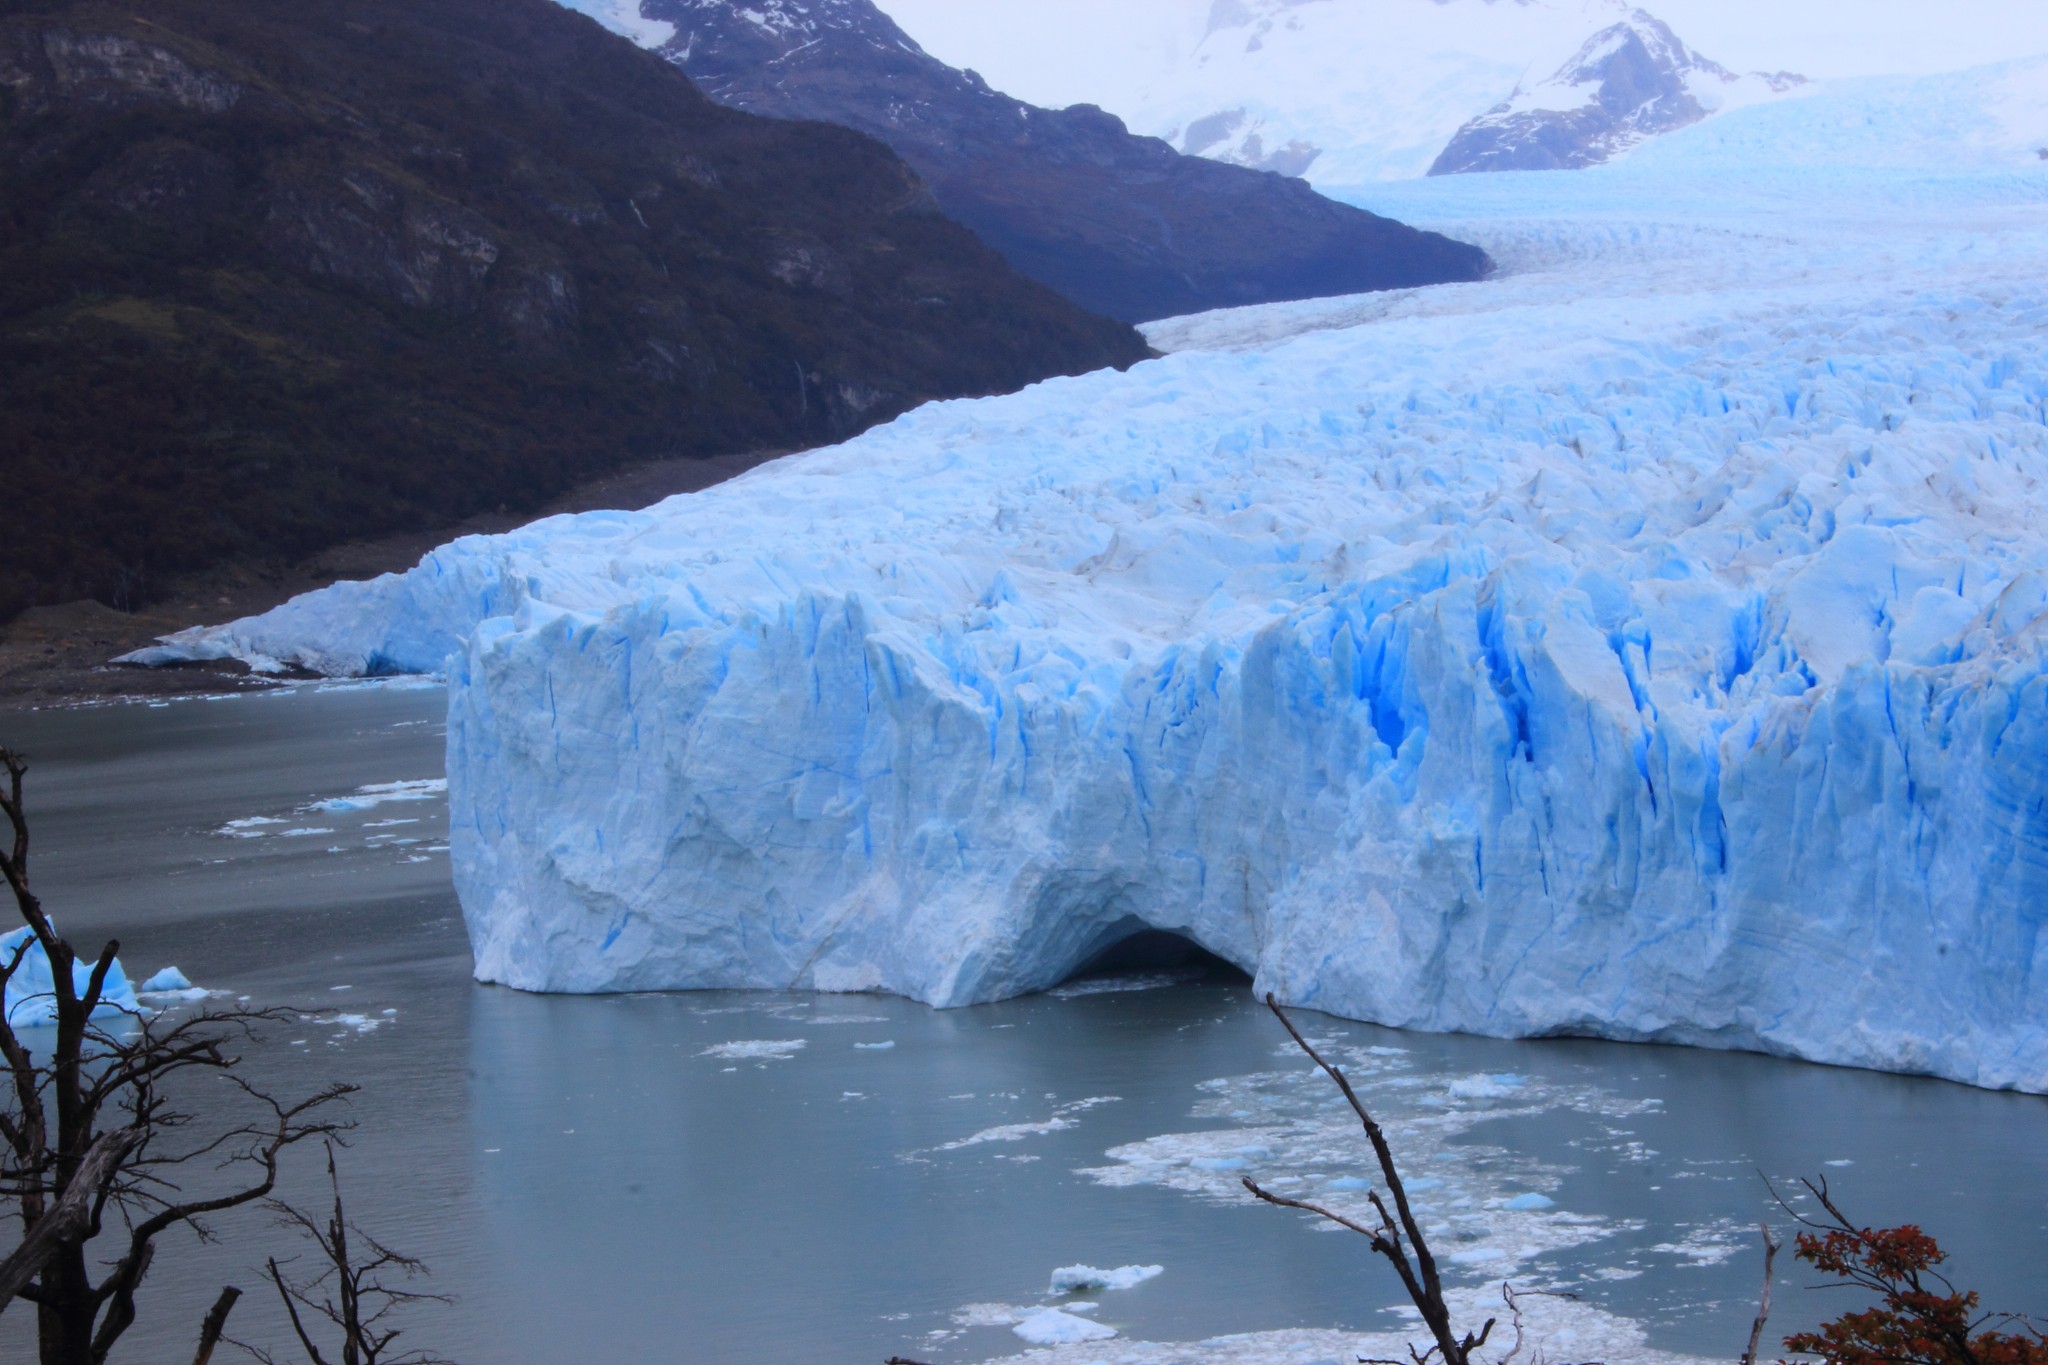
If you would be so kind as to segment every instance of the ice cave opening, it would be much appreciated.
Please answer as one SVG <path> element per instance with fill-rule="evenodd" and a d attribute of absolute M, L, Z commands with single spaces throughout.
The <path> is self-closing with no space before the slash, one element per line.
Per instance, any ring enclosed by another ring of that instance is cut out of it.
<path fill-rule="evenodd" d="M 1204 981 L 1250 983 L 1249 973 L 1183 935 L 1130 921 L 1127 932 L 1112 931 L 1114 938 L 1085 958 L 1059 985 L 1063 986 L 1086 980 L 1165 971 Z"/>

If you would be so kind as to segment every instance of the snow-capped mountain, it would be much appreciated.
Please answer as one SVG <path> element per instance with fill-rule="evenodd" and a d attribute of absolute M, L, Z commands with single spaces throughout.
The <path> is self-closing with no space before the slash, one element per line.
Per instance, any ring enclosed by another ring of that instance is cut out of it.
<path fill-rule="evenodd" d="M 990 88 L 979 76 L 934 59 L 868 0 L 606 0 L 585 0 L 590 13 L 660 50 L 715 100 L 748 112 L 841 124 L 888 143 L 926 181 L 940 210 L 969 227 L 1020 271 L 1092 311 L 1131 322 L 1250 303 L 1339 295 L 1479 277 L 1488 264 L 1477 250 L 1325 198 L 1300 182 L 1181 155 L 1089 104 L 1056 110 L 1030 105 Z"/>
<path fill-rule="evenodd" d="M 1521 119 L 1508 128 L 1472 133 L 1475 146 L 1529 140 L 1538 124 L 1554 142 L 1559 121 L 1540 114 L 1598 107 L 1605 118 L 1578 120 L 1578 143 L 1551 164 L 1586 165 L 1644 137 L 1692 122 L 1717 109 L 1783 93 L 1796 77 L 1738 77 L 1694 53 L 1657 18 L 1619 0 L 1212 0 L 1198 40 L 1167 70 L 1124 98 L 1105 97 L 1139 130 L 1159 135 L 1186 152 L 1305 177 L 1322 186 L 1421 177 L 1475 119 Z"/>
<path fill-rule="evenodd" d="M 1460 128 L 1429 171 L 1432 175 L 1474 171 L 1571 169 L 1598 164 L 1654 136 L 1696 123 L 1721 109 L 1772 98 L 1805 83 L 1805 78 L 1785 72 L 1738 75 L 1690 50 L 1668 25 L 1638 8 L 1621 21 L 1595 34 L 1552 76 L 1516 93 Z"/>

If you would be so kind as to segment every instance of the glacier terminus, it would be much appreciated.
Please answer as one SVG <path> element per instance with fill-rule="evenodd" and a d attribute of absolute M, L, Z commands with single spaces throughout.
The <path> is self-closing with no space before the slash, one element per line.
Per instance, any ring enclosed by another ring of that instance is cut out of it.
<path fill-rule="evenodd" d="M 1048 988 L 1138 928 L 1177 932 L 1245 968 L 1282 1000 L 1392 1025 L 1504 1035 L 1582 1034 L 1728 1047 L 2048 1092 L 2048 160 L 1984 153 L 1850 173 L 1783 162 L 1790 149 L 1891 127 L 1990 126 L 1955 101 L 2042 77 L 2040 65 L 1978 79 L 1867 85 L 1734 111 L 1596 170 L 1389 185 L 1368 205 L 1481 244 L 1505 267 L 1493 281 L 1174 320 L 1150 330 L 1165 358 L 988 399 L 931 404 L 863 436 L 637 512 L 587 513 L 442 546 L 408 573 L 323 589 L 260 617 L 171 639 L 148 659 L 230 655 L 342 674 L 446 670 L 453 865 L 481 978 L 548 992 L 756 986 L 889 991 L 948 1007 Z"/>

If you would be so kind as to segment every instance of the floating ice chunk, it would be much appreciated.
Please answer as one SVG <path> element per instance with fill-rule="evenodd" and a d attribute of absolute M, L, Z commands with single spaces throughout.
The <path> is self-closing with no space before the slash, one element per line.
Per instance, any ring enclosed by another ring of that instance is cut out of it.
<path fill-rule="evenodd" d="M 1205 1156 L 1192 1158 L 1188 1163 L 1191 1168 L 1198 1170 L 1216 1172 L 1245 1170 L 1249 1164 L 1246 1159 L 1240 1156 Z"/>
<path fill-rule="evenodd" d="M 967 1137 L 940 1145 L 936 1150 L 948 1151 L 995 1142 L 1012 1142 L 1076 1127 L 1075 1121 L 1056 1114 L 1048 1120 L 1001 1125 L 981 1130 Z"/>
<path fill-rule="evenodd" d="M 196 1001 L 206 999 L 212 992 L 196 986 L 177 968 L 172 965 L 161 970 L 136 987 L 136 994 L 159 1004 L 169 1001 Z"/>
<path fill-rule="evenodd" d="M 264 827 L 289 823 L 284 819 L 273 817 L 254 816 L 230 820 L 213 832 L 219 835 L 236 838 L 261 838 L 265 832 Z"/>
<path fill-rule="evenodd" d="M 1046 1308 L 1030 1314 L 1014 1325 L 1012 1331 L 1023 1340 L 1034 1345 L 1047 1346 L 1107 1340 L 1119 1335 L 1114 1329 L 1055 1308 Z"/>
<path fill-rule="evenodd" d="M 448 785 L 446 779 L 422 779 L 370 784 L 358 788 L 354 794 L 315 802 L 303 809 L 330 812 L 350 812 L 370 809 L 387 803 L 422 801 L 445 795 Z"/>
<path fill-rule="evenodd" d="M 942 1144 L 932 1150 L 949 1151 L 995 1142 L 1012 1142 L 1073 1128 L 1078 1123 L 1070 1116 L 1104 1104 L 1117 1102 L 1118 1097 L 1096 1096 L 1058 1106 L 1049 1118 L 1042 1121 L 1005 1124 L 981 1130 L 965 1138 Z M 953 1098 L 973 1098 L 967 1096 Z"/>
<path fill-rule="evenodd" d="M 1445 1258 L 1453 1263 L 1463 1265 L 1475 1265 L 1499 1260 L 1508 1259 L 1508 1253 L 1501 1248 L 1489 1246 L 1475 1248 L 1451 1253 Z"/>
<path fill-rule="evenodd" d="M 853 1045 L 856 1050 L 886 1050 L 893 1049 L 896 1045 L 892 1039 L 876 1042 L 858 1042 Z"/>
<path fill-rule="evenodd" d="M 1477 1074 L 1453 1080 L 1447 1087 L 1447 1093 L 1454 1098 L 1468 1099 L 1510 1098 L 1525 1082 L 1523 1077 L 1511 1074 L 1493 1075 Z"/>
<path fill-rule="evenodd" d="M 1048 991 L 1048 995 L 1061 999 L 1071 999 L 1094 995 L 1143 991 L 1169 987 L 1181 984 L 1189 979 L 1188 973 L 1161 972 L 1133 975 L 1090 977 L 1069 981 Z"/>
<path fill-rule="evenodd" d="M 55 984 L 50 961 L 28 926 L 0 935 L 0 964 L 18 962 L 0 1000 L 8 1023 L 15 1028 L 38 1027 L 56 1022 Z M 94 1011 L 95 1019 L 135 1013 L 139 1010 L 136 993 L 117 957 L 103 980 L 100 999 Z M 96 959 L 81 958 L 72 963 L 72 978 L 75 991 L 82 996 L 89 986 Z"/>
<path fill-rule="evenodd" d="M 325 827 L 298 827 L 281 831 L 277 837 L 286 838 L 307 837 L 333 834 L 336 830 Z"/>
<path fill-rule="evenodd" d="M 1742 1250 L 1742 1244 L 1734 1237 L 1732 1224 L 1689 1228 L 1680 1241 L 1662 1243 L 1649 1247 L 1650 1251 L 1681 1257 L 1689 1264 L 1699 1266 L 1719 1264 L 1728 1260 Z"/>
<path fill-rule="evenodd" d="M 714 1045 L 703 1050 L 697 1055 L 727 1060 L 787 1060 L 807 1046 L 807 1039 L 787 1040 L 738 1040 Z"/>
<path fill-rule="evenodd" d="M 1551 1209 L 1556 1207 L 1555 1201 L 1541 1194 L 1532 1192 L 1518 1195 L 1504 1201 L 1500 1206 L 1504 1209 L 1514 1211 L 1542 1211 Z"/>
<path fill-rule="evenodd" d="M 1127 1289 L 1163 1274 L 1163 1265 L 1127 1265 L 1105 1270 L 1084 1263 L 1057 1269 L 1052 1273 L 1048 1294 L 1061 1295 L 1093 1290 L 1118 1290 Z"/>

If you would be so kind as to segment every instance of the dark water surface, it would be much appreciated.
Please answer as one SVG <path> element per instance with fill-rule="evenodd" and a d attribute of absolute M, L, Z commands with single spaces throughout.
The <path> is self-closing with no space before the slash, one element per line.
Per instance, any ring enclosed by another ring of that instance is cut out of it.
<path fill-rule="evenodd" d="M 294 1095 L 338 1079 L 362 1085 L 343 1173 L 353 1216 L 374 1235 L 429 1262 L 453 1305 L 419 1312 L 407 1340 L 469 1362 L 982 1360 L 1023 1349 L 1004 1325 L 962 1326 L 968 1305 L 1039 1305 L 1055 1266 L 1161 1264 L 1163 1275 L 1103 1298 L 1096 1316 L 1132 1339 L 1175 1340 L 1288 1327 L 1387 1330 L 1396 1286 L 1360 1242 L 1247 1200 L 1235 1183 L 1244 1172 L 1335 1200 L 1367 1154 L 1353 1126 L 1282 1041 L 1240 977 L 1195 972 L 942 1013 L 888 997 L 685 994 L 552 999 L 475 985 L 445 859 L 445 801 L 415 786 L 442 773 L 441 692 L 401 685 L 0 716 L 0 740 L 29 753 L 38 885 L 75 941 L 118 936 L 133 976 L 175 963 L 203 987 L 338 1013 L 274 1030 L 246 1054 L 251 1077 Z M 1853 1212 L 1869 1222 L 1921 1221 L 1954 1253 L 1953 1271 L 1997 1307 L 2048 1313 L 2048 1104 L 2039 1098 L 1744 1056 L 1577 1041 L 1516 1042 L 1412 1035 L 1303 1015 L 1354 1066 L 1415 1177 L 1441 1179 L 1429 1217 L 1460 1279 L 1574 1285 L 1599 1309 L 1646 1322 L 1654 1346 L 1729 1360 L 1742 1348 L 1760 1269 L 1752 1225 L 1774 1210 L 1759 1178 L 1826 1173 Z M 222 1217 L 217 1246 L 168 1237 L 118 1361 L 188 1361 L 200 1317 L 223 1282 L 257 1288 L 251 1267 L 292 1247 L 261 1212 Z M 1787 1331 L 1852 1305 L 1792 1288 L 1813 1278 L 1789 1265 L 1774 1328 Z M 281 1314 L 254 1292 L 235 1311 L 234 1334 L 281 1347 Z M 0 1359 L 27 1358 L 28 1312 L 0 1315 Z M 317 1157 L 303 1153 L 294 1193 L 317 1196 Z M 1512 1213 L 1503 1201 L 1533 1192 L 1555 1208 Z"/>

